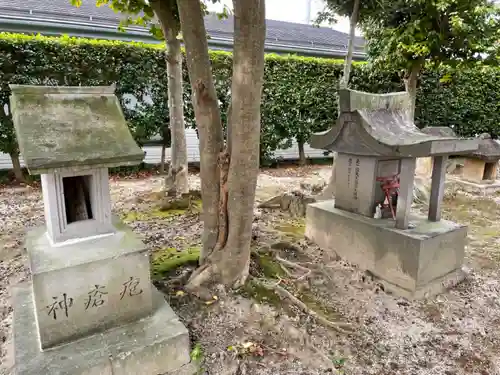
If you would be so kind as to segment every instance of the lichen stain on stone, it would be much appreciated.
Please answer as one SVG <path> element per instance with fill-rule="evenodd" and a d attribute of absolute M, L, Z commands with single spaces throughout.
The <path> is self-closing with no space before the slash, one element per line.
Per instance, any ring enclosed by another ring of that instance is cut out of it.
<path fill-rule="evenodd" d="M 154 253 L 151 260 L 151 273 L 153 279 L 161 279 L 170 273 L 180 267 L 187 265 L 197 266 L 200 255 L 201 249 L 200 247 L 191 247 L 183 250 L 178 250 L 174 248 L 165 248 Z"/>
<path fill-rule="evenodd" d="M 36 169 L 46 169 L 64 167 L 76 162 L 88 161 L 94 164 L 96 160 L 108 160 L 111 164 L 121 165 L 123 161 L 131 159 L 138 162 L 144 158 L 143 152 L 133 139 L 115 96 L 109 95 L 104 100 L 103 95 L 82 95 L 76 87 L 59 93 L 53 88 L 44 86 L 43 90 L 37 88 L 35 93 L 24 95 L 17 94 L 13 97 L 16 114 L 14 118 L 14 124 L 20 145 L 26 162 Z"/>

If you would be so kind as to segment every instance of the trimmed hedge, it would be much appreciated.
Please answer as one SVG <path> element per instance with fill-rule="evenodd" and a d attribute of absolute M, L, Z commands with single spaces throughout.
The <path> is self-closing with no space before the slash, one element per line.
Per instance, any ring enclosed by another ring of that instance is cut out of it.
<path fill-rule="evenodd" d="M 7 84 L 90 85 L 109 85 L 114 83 L 135 140 L 142 141 L 160 132 L 164 124 L 168 123 L 167 82 L 163 46 L 65 37 L 59 38 L 0 33 L 0 99 L 3 106 L 7 105 L 10 92 Z M 300 143 L 307 142 L 311 132 L 325 130 L 333 124 L 337 116 L 337 83 L 342 73 L 343 61 L 337 60 L 292 56 L 267 55 L 262 103 L 261 153 L 264 159 L 277 149 L 289 147 L 293 138 Z M 416 120 L 419 126 L 453 126 L 460 135 L 468 136 L 487 131 L 496 137 L 500 134 L 500 69 L 484 67 L 478 67 L 470 70 L 455 72 L 447 79 L 449 72 L 444 69 L 437 71 L 426 71 L 422 76 L 417 103 Z M 364 63 L 354 63 L 351 87 L 361 90 L 379 93 L 405 89 L 397 72 L 376 71 Z M 212 50 L 211 58 L 224 120 L 230 97 L 232 58 L 230 53 Z M 16 147 L 11 120 L 8 114 L 0 119 L 0 152 L 14 152 Z M 191 103 L 189 78 L 184 64 L 185 125 L 194 127 L 194 115 Z M 127 108 L 132 96 L 136 102 L 135 111 Z"/>

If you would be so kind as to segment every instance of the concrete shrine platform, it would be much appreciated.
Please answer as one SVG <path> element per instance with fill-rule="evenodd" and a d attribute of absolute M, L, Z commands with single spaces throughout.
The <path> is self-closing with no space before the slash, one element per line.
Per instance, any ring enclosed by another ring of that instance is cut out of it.
<path fill-rule="evenodd" d="M 459 176 L 447 176 L 446 186 L 451 186 L 458 187 L 462 189 L 467 192 L 484 196 L 492 195 L 500 191 L 500 180 L 485 181 L 480 183 L 478 182 L 468 181 L 464 179 Z"/>
<path fill-rule="evenodd" d="M 334 207 L 334 199 L 308 205 L 306 217 L 306 236 L 323 249 L 333 251 L 342 258 L 370 272 L 382 282 L 386 290 L 400 296 L 411 299 L 423 298 L 438 294 L 462 281 L 465 275 L 462 265 L 467 233 L 467 228 L 462 225 L 444 220 L 432 222 L 423 216 L 411 214 L 408 229 L 396 229 L 394 219 L 375 219 L 345 211 Z"/>
<path fill-rule="evenodd" d="M 13 296 L 14 318 L 13 325 L 17 375 L 164 375 L 168 374 L 183 375 L 192 375 L 196 373 L 196 367 L 190 363 L 189 337 L 188 332 L 160 293 L 153 289 L 154 309 L 152 315 L 137 321 L 52 348 L 44 351 L 40 350 L 33 303 L 33 295 L 31 283 L 24 283 L 13 288 Z"/>

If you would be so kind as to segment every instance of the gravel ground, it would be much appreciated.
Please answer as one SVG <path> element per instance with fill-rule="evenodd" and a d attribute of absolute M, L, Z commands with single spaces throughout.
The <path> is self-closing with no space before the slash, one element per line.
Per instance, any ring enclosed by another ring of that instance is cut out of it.
<path fill-rule="evenodd" d="M 285 303 L 274 303 L 271 295 L 257 300 L 249 298 L 245 293 L 217 290 L 218 303 L 207 305 L 187 295 L 181 296 L 175 292 L 181 288 L 166 279 L 157 284 L 191 332 L 194 347 L 199 345 L 204 372 L 211 375 L 320 374 L 337 373 L 357 375 L 431 375 L 500 374 L 500 296 L 499 251 L 500 228 L 497 219 L 500 209 L 495 201 L 460 194 L 446 198 L 444 204 L 444 217 L 469 225 L 469 245 L 466 252 L 466 264 L 472 269 L 466 281 L 447 293 L 428 300 L 410 302 L 387 294 L 364 272 L 341 260 L 329 257 L 290 228 L 299 225 L 281 212 L 259 212 L 254 227 L 256 244 L 285 239 L 294 243 L 298 250 L 283 255 L 312 269 L 310 281 L 296 284 L 292 288 L 331 320 L 351 322 L 356 328 L 356 335 L 347 335 L 329 329 Z M 22 242 L 26 228 L 41 224 L 43 212 L 40 190 L 16 188 L 0 190 L 0 360 L 6 372 L 12 366 L 11 329 L 12 308 L 9 301 L 9 286 L 29 278 Z M 165 247 L 186 248 L 199 244 L 202 227 L 198 215 L 181 215 L 173 217 L 135 220 L 128 222 L 136 232 L 142 236 L 152 251 Z M 144 180 L 112 181 L 111 186 L 115 212 L 126 216 L 132 211 L 144 211 L 154 204 L 154 192 L 161 190 L 161 180 L 155 177 Z M 263 200 L 280 191 L 295 189 L 306 179 L 328 178 L 328 169 L 309 167 L 301 170 L 264 171 L 259 178 L 257 199 Z M 192 174 L 190 183 L 194 189 L 199 185 L 199 178 Z M 244 347 L 258 349 L 252 353 L 245 352 Z"/>

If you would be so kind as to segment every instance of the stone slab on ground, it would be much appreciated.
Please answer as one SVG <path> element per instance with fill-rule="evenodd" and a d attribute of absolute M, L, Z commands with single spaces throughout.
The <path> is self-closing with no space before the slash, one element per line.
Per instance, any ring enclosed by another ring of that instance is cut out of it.
<path fill-rule="evenodd" d="M 154 375 L 174 374 L 191 375 L 196 372 L 190 364 L 190 347 L 188 331 L 158 291 L 154 290 L 155 311 L 151 316 L 138 321 L 53 348 L 42 352 L 38 340 L 34 311 L 32 287 L 30 283 L 23 283 L 13 288 L 14 323 L 13 323 L 16 364 L 15 374 L 20 375 Z"/>
<path fill-rule="evenodd" d="M 490 183 L 477 183 L 469 181 L 464 180 L 458 177 L 452 176 L 447 176 L 447 180 L 446 182 L 447 186 L 459 187 L 460 188 L 467 192 L 483 196 L 492 195 L 500 191 L 500 180 L 496 180 Z"/>
<path fill-rule="evenodd" d="M 334 208 L 334 200 L 308 204 L 306 220 L 306 236 L 326 251 L 333 251 L 342 258 L 372 273 L 386 284 L 386 290 L 403 297 L 413 299 L 428 297 L 442 292 L 462 279 L 461 272 L 468 227 L 448 221 L 431 222 L 425 217 L 413 214 L 410 218 L 411 229 L 401 230 L 395 228 L 393 219 L 373 219 Z"/>

